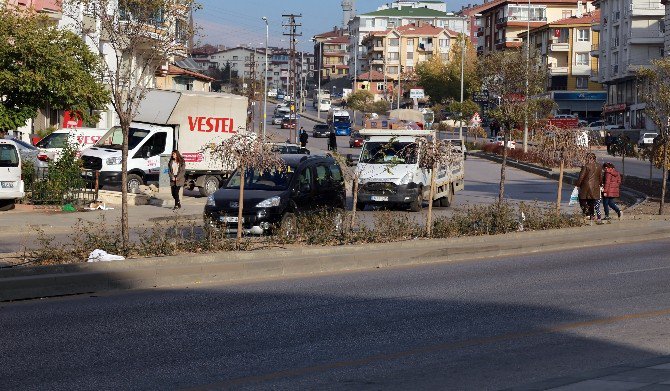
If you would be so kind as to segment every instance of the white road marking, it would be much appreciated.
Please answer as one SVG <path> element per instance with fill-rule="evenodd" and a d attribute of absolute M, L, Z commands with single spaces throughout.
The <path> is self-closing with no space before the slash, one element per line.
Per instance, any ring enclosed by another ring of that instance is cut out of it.
<path fill-rule="evenodd" d="M 667 267 L 663 267 L 644 269 L 640 269 L 625 271 L 619 272 L 609 273 L 609 275 L 616 275 L 627 274 L 643 272 L 660 270 L 669 269 L 670 269 L 670 266 L 665 266 Z"/>

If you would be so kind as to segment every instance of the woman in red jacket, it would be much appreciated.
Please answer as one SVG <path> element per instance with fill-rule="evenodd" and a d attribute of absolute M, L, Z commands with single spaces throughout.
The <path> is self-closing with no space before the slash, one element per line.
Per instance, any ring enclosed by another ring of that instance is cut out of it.
<path fill-rule="evenodd" d="M 603 192 L 602 196 L 605 214 L 605 219 L 609 220 L 609 208 L 613 209 L 617 214 L 619 219 L 621 218 L 622 214 L 621 210 L 619 209 L 614 200 L 620 195 L 621 176 L 612 163 L 607 162 L 603 166 Z"/>

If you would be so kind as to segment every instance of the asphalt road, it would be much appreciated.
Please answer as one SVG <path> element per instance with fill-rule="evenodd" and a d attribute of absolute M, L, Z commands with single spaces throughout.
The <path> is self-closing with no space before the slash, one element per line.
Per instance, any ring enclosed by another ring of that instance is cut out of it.
<path fill-rule="evenodd" d="M 670 291 L 667 258 L 670 240 L 638 244 L 461 263 L 444 264 L 222 286 L 204 286 L 166 290 L 140 291 L 0 304 L 0 328 L 4 344 L 0 352 L 0 385 L 7 390 L 146 389 L 254 389 L 494 390 L 610 366 L 670 353 Z"/>

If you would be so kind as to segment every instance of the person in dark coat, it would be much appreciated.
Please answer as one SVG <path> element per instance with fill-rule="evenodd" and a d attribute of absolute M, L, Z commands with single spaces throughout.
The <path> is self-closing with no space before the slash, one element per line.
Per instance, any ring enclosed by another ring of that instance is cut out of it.
<path fill-rule="evenodd" d="M 336 152 L 337 152 L 337 141 L 336 134 L 333 128 L 331 131 L 329 135 L 329 150 Z"/>
<path fill-rule="evenodd" d="M 579 195 L 580 205 L 584 214 L 592 220 L 597 217 L 597 221 L 601 221 L 601 216 L 599 208 L 600 200 L 601 196 L 600 187 L 602 179 L 602 172 L 600 167 L 596 162 L 596 157 L 594 153 L 589 153 L 586 158 L 586 163 L 581 169 L 576 185 L 579 189 Z"/>
<path fill-rule="evenodd" d="M 614 199 L 620 197 L 620 192 L 621 176 L 612 163 L 608 162 L 603 165 L 603 203 L 606 221 L 610 219 L 609 214 L 609 209 L 611 208 L 616 212 L 619 219 L 622 217 L 622 213 L 616 204 Z"/>
<path fill-rule="evenodd" d="M 181 208 L 180 197 L 180 192 L 181 188 L 185 183 L 185 164 L 182 156 L 178 150 L 173 150 L 168 166 L 171 189 L 172 196 L 175 202 L 174 210 Z"/>
<path fill-rule="evenodd" d="M 612 154 L 613 137 L 611 133 L 612 132 L 607 132 L 606 136 L 605 137 L 605 144 L 607 149 L 607 153 L 610 154 Z"/>
<path fill-rule="evenodd" d="M 301 127 L 299 136 L 300 146 L 305 149 L 308 142 L 308 139 L 309 137 L 307 133 L 303 127 Z"/>

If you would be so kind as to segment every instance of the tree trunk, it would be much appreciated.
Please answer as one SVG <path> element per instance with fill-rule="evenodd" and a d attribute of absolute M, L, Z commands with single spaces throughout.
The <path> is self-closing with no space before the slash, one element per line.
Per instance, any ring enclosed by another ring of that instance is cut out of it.
<path fill-rule="evenodd" d="M 559 172 L 559 178 L 558 185 L 557 200 L 556 209 L 557 215 L 559 215 L 561 210 L 562 194 L 563 181 L 564 173 L 564 161 L 562 157 L 560 161 Z"/>
<path fill-rule="evenodd" d="M 357 202 L 357 198 L 359 187 L 359 182 L 357 176 L 356 178 L 355 176 L 354 181 L 352 188 L 352 197 L 353 203 L 352 207 L 351 226 L 352 230 L 355 225 L 356 219 Z"/>
<path fill-rule="evenodd" d="M 436 173 L 438 168 L 437 166 L 432 168 L 431 173 L 431 180 L 430 185 L 429 198 L 428 202 L 429 202 L 427 218 L 426 227 L 427 236 L 430 238 L 432 235 L 432 216 L 433 200 L 435 193 L 435 185 Z"/>
<path fill-rule="evenodd" d="M 240 250 L 243 226 L 243 218 L 244 196 L 244 190 L 245 176 L 246 170 L 244 167 L 240 167 L 240 187 L 238 205 L 238 222 L 237 226 L 236 247 L 237 250 Z"/>
<path fill-rule="evenodd" d="M 130 240 L 129 235 L 128 204 L 128 191 L 127 182 L 128 162 L 129 134 L 130 122 L 126 120 L 121 120 L 122 138 L 122 153 L 121 176 L 122 197 L 121 202 L 121 225 L 122 247 L 122 251 L 125 256 L 128 256 Z"/>
<path fill-rule="evenodd" d="M 623 183 L 625 179 L 625 159 L 626 151 L 626 147 L 625 145 L 622 149 L 622 166 L 621 179 L 621 183 Z"/>
<path fill-rule="evenodd" d="M 649 187 L 651 188 L 653 184 L 653 159 L 652 155 L 649 155 L 649 163 L 650 161 L 649 168 Z"/>
<path fill-rule="evenodd" d="M 506 130 L 503 140 L 503 157 L 501 167 L 500 182 L 499 191 L 499 195 L 498 199 L 499 203 L 503 203 L 504 193 L 504 187 L 506 172 L 506 167 L 508 151 L 507 145 L 508 141 L 508 133 Z"/>
<path fill-rule="evenodd" d="M 667 154 L 668 142 L 667 140 L 662 144 L 663 150 L 663 159 L 662 182 L 661 197 L 659 209 L 659 215 L 663 215 L 667 185 L 667 172 L 668 172 L 667 168 L 668 160 L 667 162 L 668 157 Z"/>

